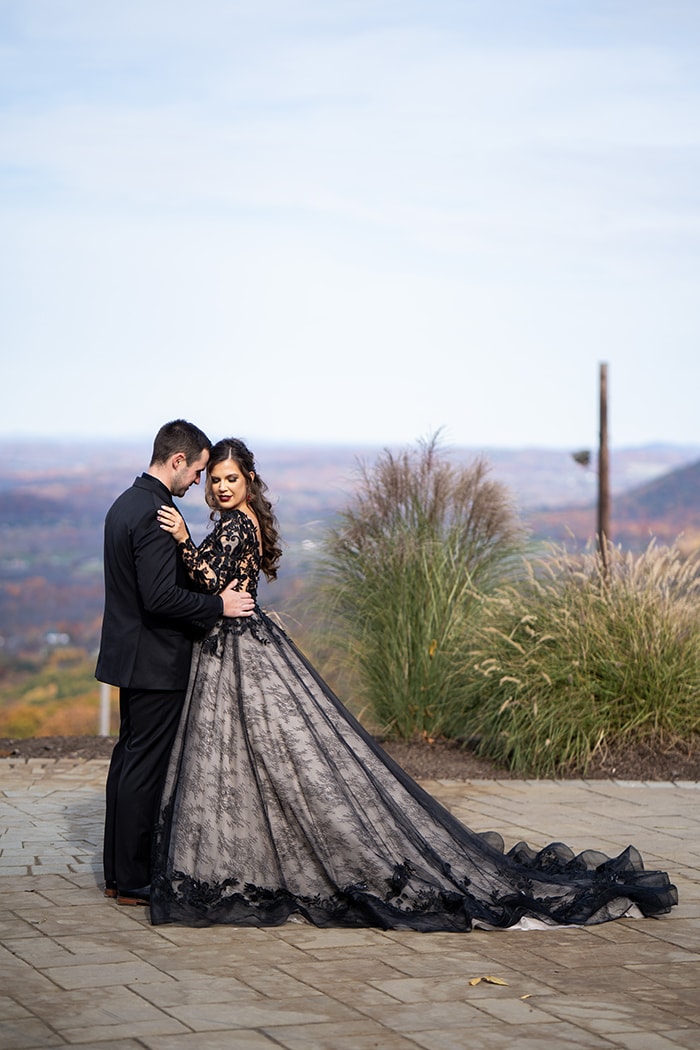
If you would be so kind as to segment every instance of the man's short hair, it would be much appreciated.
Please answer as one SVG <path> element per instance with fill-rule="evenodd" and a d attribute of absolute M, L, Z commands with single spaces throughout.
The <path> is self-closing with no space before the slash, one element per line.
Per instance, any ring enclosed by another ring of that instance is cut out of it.
<path fill-rule="evenodd" d="M 202 450 L 211 450 L 211 441 L 203 431 L 192 423 L 182 419 L 177 419 L 164 424 L 159 430 L 154 441 L 151 462 L 151 466 L 165 463 L 174 455 L 179 452 L 184 453 L 188 466 L 201 456 Z"/>

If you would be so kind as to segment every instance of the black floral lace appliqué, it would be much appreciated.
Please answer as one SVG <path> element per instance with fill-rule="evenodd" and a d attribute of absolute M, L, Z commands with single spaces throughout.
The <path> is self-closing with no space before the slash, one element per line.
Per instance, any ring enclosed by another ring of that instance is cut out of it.
<path fill-rule="evenodd" d="M 237 589 L 247 591 L 256 599 L 260 567 L 260 553 L 255 527 L 251 519 L 241 510 L 224 511 L 215 526 L 197 548 L 190 537 L 177 545 L 186 568 L 198 590 L 208 593 L 218 593 L 234 580 L 238 581 Z"/>

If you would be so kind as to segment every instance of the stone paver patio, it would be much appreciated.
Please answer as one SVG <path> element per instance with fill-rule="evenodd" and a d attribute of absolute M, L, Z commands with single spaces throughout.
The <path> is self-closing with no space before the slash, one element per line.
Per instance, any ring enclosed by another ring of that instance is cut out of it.
<path fill-rule="evenodd" d="M 586 929 L 438 934 L 368 930 L 318 930 L 299 922 L 272 929 L 150 927 L 145 909 L 120 907 L 100 896 L 100 854 L 106 762 L 1 759 L 0 774 L 0 1046 L 4 1050 L 76 1046 L 88 1050 L 261 1050 L 278 1046 L 292 1050 L 484 1050 L 579 1047 L 642 1050 L 700 1047 L 700 790 L 697 783 L 654 784 L 602 781 L 517 781 L 431 782 L 424 785 L 475 830 L 497 829 L 509 844 L 523 837 L 537 846 L 560 837 L 575 848 L 596 846 L 615 854 L 631 841 L 641 849 L 647 866 L 669 870 L 682 901 L 670 916 L 657 920 L 624 920 Z M 485 975 L 499 977 L 506 985 L 469 982 Z"/>

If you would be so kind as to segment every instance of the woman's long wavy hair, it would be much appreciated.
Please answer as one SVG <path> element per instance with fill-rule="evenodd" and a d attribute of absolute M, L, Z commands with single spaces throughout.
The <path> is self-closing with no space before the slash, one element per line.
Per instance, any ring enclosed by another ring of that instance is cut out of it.
<path fill-rule="evenodd" d="M 269 489 L 257 471 L 253 454 L 241 439 L 234 438 L 226 438 L 217 442 L 211 449 L 207 470 L 207 477 L 205 487 L 205 500 L 212 510 L 212 519 L 219 512 L 211 489 L 210 472 L 216 465 L 230 459 L 235 461 L 246 480 L 248 496 L 247 503 L 258 519 L 262 540 L 262 555 L 261 568 L 268 580 L 274 580 L 277 575 L 277 567 L 282 555 L 279 539 L 278 523 L 271 504 L 264 494 Z"/>

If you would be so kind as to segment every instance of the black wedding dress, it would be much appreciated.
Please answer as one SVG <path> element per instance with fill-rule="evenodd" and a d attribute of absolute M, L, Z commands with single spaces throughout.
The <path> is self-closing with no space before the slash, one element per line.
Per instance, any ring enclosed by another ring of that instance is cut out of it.
<path fill-rule="evenodd" d="M 645 871 L 639 853 L 632 845 L 612 860 L 593 850 L 576 855 L 560 842 L 536 851 L 521 841 L 505 854 L 500 835 L 472 833 L 418 785 L 377 744 L 343 706 L 280 627 L 257 607 L 251 618 L 222 619 L 195 648 L 187 697 L 168 772 L 155 837 L 151 913 L 153 924 L 276 926 L 297 915 L 319 926 L 365 926 L 426 931 L 466 931 L 476 925 L 488 927 L 598 923 L 623 916 L 635 905 L 646 916 L 665 914 L 678 898 L 665 872 Z M 217 592 L 236 577 L 255 595 L 260 561 L 255 530 L 246 513 L 227 511 L 197 550 L 190 539 L 179 547 L 192 578 L 201 589 Z"/>

